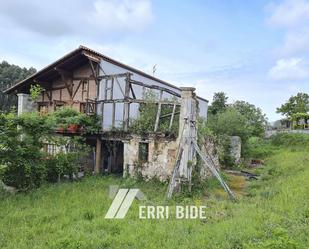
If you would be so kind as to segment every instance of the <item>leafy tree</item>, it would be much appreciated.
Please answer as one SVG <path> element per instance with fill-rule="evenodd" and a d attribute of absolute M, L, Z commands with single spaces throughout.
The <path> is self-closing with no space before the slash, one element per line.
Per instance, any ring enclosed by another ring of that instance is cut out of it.
<path fill-rule="evenodd" d="M 12 94 L 8 95 L 9 94 L 4 94 L 3 91 L 12 85 L 26 78 L 37 71 L 33 68 L 32 67 L 28 69 L 26 68 L 22 68 L 16 65 L 10 64 L 8 62 L 4 61 L 0 64 L 0 111 L 9 111 L 12 106 L 16 106 L 17 104 L 17 100 L 16 96 Z"/>
<path fill-rule="evenodd" d="M 209 113 L 215 115 L 218 113 L 222 112 L 226 109 L 227 105 L 227 100 L 228 98 L 224 92 L 216 92 L 218 93 L 214 93 L 214 95 L 212 103 L 210 107 L 209 108 Z"/>
<path fill-rule="evenodd" d="M 259 137 L 263 135 L 266 127 L 267 121 L 266 115 L 262 113 L 262 110 L 254 105 L 244 101 L 237 101 L 231 106 L 234 108 L 245 118 L 248 131 L 249 135 L 251 136 L 255 136 Z"/>
<path fill-rule="evenodd" d="M 31 113 L 18 116 L 14 113 L 10 113 L 8 114 L 0 114 L 0 162 L 1 165 L 5 165 L 4 182 L 10 185 L 22 189 L 26 189 L 39 186 L 44 180 L 46 173 L 46 169 L 44 165 L 44 154 L 41 149 L 43 146 L 43 141 L 52 130 L 50 125 L 46 121 L 45 117 L 40 116 L 36 113 Z"/>
<path fill-rule="evenodd" d="M 250 132 L 248 129 L 248 123 L 245 116 L 240 113 L 239 111 L 232 107 L 228 107 L 225 111 L 218 114 L 214 116 L 209 119 L 208 124 L 209 128 L 217 135 L 239 136 L 240 136 L 243 141 L 247 139 L 250 134 Z"/>
<path fill-rule="evenodd" d="M 212 108 L 216 107 L 216 112 L 212 112 L 209 116 L 207 125 L 211 132 L 214 136 L 218 147 L 219 159 L 222 164 L 226 166 L 233 166 L 234 162 L 230 156 L 230 136 L 238 136 L 241 138 L 243 146 L 241 147 L 245 149 L 247 141 L 250 137 L 254 137 L 256 136 L 261 137 L 263 136 L 266 124 L 266 120 L 265 114 L 262 113 L 261 109 L 254 106 L 254 105 L 244 101 L 237 101 L 230 105 L 226 105 L 225 100 L 226 102 L 227 98 L 222 92 L 221 94 L 217 94 L 213 98 L 217 100 Z"/>
<path fill-rule="evenodd" d="M 305 113 L 309 112 L 309 95 L 306 93 L 297 93 L 297 95 L 295 96 L 291 96 L 287 102 L 281 105 L 281 107 L 277 108 L 277 113 L 280 113 L 287 116 L 287 117 L 291 117 L 293 114 L 300 113 Z"/>

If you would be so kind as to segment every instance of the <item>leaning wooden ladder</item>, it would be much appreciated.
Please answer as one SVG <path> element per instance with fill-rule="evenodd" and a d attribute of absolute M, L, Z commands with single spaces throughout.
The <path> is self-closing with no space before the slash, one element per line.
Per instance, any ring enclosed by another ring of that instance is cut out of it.
<path fill-rule="evenodd" d="M 171 179 L 168 187 L 167 196 L 168 199 L 171 198 L 175 188 L 177 185 L 177 176 L 179 176 L 179 170 L 182 157 L 183 153 L 183 146 L 180 146 L 184 143 L 192 143 L 195 150 L 200 157 L 203 161 L 206 166 L 216 178 L 217 178 L 221 185 L 228 194 L 231 199 L 235 200 L 236 198 L 235 194 L 234 194 L 226 183 L 223 179 L 220 174 L 216 168 L 212 159 L 207 157 L 203 153 L 200 149 L 196 140 L 196 139 L 191 136 L 187 138 L 184 138 L 183 136 L 185 129 L 190 129 L 190 125 L 195 125 L 190 123 L 186 120 L 182 130 L 180 139 L 179 144 L 176 162 L 173 171 Z M 191 183 L 191 179 L 187 179 L 190 181 Z M 191 178 L 191 173 L 190 176 Z"/>

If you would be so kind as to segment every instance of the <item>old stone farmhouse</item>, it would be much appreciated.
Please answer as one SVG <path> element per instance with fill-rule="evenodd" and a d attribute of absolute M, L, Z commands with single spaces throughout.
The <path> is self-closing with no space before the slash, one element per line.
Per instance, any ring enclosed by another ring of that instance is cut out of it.
<path fill-rule="evenodd" d="M 101 132 L 87 136 L 87 143 L 92 146 L 92 165 L 94 173 L 114 173 L 134 175 L 138 166 L 142 175 L 149 178 L 158 177 L 163 180 L 167 179 L 172 173 L 180 146 L 183 146 L 184 154 L 180 169 L 180 177 L 186 178 L 191 174 L 187 164 L 194 159 L 194 151 L 190 147 L 180 143 L 180 136 L 196 136 L 196 129 L 184 131 L 185 122 L 194 124 L 198 117 L 206 118 L 208 101 L 195 95 L 195 88 L 187 87 L 180 88 L 101 54 L 84 46 L 79 47 L 26 79 L 10 87 L 6 92 L 17 94 L 18 98 L 18 113 L 35 110 L 47 112 L 52 112 L 62 106 L 70 106 L 79 111 L 89 114 L 96 113 L 100 118 L 102 126 Z M 146 102 L 145 93 L 150 90 L 156 93 L 157 98 L 150 101 L 157 106 L 155 124 L 153 132 L 142 136 L 130 133 L 130 120 L 138 117 L 140 105 Z M 169 119 L 169 128 L 179 121 L 179 133 L 175 136 L 160 133 L 158 128 L 162 119 Z M 43 88 L 40 99 L 33 105 L 30 100 L 29 93 L 31 84 L 40 84 Z M 171 106 L 171 112 L 163 115 L 160 111 L 165 106 Z M 113 149 L 107 149 L 112 143 Z"/>

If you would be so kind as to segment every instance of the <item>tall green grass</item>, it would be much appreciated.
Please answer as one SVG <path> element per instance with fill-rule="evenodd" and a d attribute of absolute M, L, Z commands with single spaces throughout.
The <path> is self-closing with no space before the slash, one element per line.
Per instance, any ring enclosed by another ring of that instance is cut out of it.
<path fill-rule="evenodd" d="M 21 193 L 14 196 L 0 195 L 0 248 L 57 248 L 61 249 L 70 248 L 167 248 L 252 249 L 305 249 L 309 248 L 309 152 L 301 146 L 296 150 L 282 146 L 266 159 L 266 166 L 260 170 L 261 178 L 257 181 L 250 182 L 246 190 L 247 194 L 236 202 L 232 202 L 227 199 L 217 199 L 206 189 L 190 197 L 180 196 L 168 202 L 165 201 L 166 185 L 156 182 L 137 182 L 131 179 L 123 179 L 112 177 L 94 177 L 86 178 L 79 182 L 48 185 L 29 193 Z M 178 204 L 207 205 L 207 220 L 177 220 L 173 218 L 166 220 L 139 220 L 138 215 L 138 207 L 140 203 L 147 204 L 168 205 L 172 206 Z M 105 220 L 104 217 L 112 201 L 108 196 L 108 185 L 118 185 L 124 187 L 139 187 L 149 199 L 143 202 L 135 201 L 124 220 Z"/>

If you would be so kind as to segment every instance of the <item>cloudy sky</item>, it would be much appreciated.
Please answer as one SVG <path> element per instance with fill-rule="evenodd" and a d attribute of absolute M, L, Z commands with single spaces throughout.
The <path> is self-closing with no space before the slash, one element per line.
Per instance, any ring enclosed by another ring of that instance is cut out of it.
<path fill-rule="evenodd" d="M 309 93 L 309 0 L 252 0 L 248 1 L 240 0 L 191 0 L 168 0 L 60 0 L 47 1 L 39 0 L 0 0 L 0 60 L 26 67 L 33 66 L 39 69 L 82 44 L 152 74 L 153 65 L 157 65 L 156 76 L 180 86 L 196 86 L 199 95 L 211 100 L 214 92 L 223 91 L 228 94 L 230 103 L 236 100 L 246 100 L 262 108 L 271 121 L 281 117 L 274 110 L 292 95 L 300 91 Z"/>

